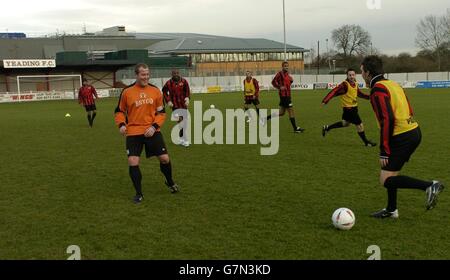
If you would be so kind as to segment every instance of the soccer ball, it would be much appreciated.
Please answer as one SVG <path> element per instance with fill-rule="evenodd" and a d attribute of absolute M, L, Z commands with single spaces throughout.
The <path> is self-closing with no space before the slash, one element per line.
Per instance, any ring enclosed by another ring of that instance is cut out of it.
<path fill-rule="evenodd" d="M 333 213 L 332 218 L 333 225 L 338 229 L 343 230 L 349 230 L 354 226 L 355 222 L 355 216 L 353 212 L 350 209 L 346 208 L 339 208 Z"/>
<path fill-rule="evenodd" d="M 210 106 L 211 109 L 214 109 L 215 107 L 212 103 Z"/>

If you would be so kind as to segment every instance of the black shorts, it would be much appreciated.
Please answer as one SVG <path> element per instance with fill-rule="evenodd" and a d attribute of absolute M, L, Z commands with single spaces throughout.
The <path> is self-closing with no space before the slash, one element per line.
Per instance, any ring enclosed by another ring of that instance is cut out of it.
<path fill-rule="evenodd" d="M 280 101 L 279 106 L 287 109 L 288 108 L 292 108 L 293 106 L 291 98 L 291 96 L 288 96 L 284 97 L 280 97 Z"/>
<path fill-rule="evenodd" d="M 128 157 L 133 156 L 140 156 L 142 152 L 144 145 L 145 147 L 146 157 L 149 158 L 153 156 L 159 156 L 167 153 L 167 149 L 164 142 L 162 134 L 160 132 L 156 132 L 152 137 L 145 137 L 144 135 L 132 136 L 128 136 L 126 139 L 126 148 Z"/>
<path fill-rule="evenodd" d="M 96 107 L 96 105 L 94 104 L 90 105 L 85 105 L 86 112 L 94 111 L 97 110 Z"/>
<path fill-rule="evenodd" d="M 363 122 L 362 121 L 358 113 L 358 107 L 351 107 L 349 108 L 343 108 L 343 112 L 342 119 L 346 121 L 355 125 L 359 125 Z"/>
<path fill-rule="evenodd" d="M 258 98 L 253 99 L 249 98 L 247 99 L 246 97 L 245 101 L 245 105 L 250 105 L 252 104 L 256 106 L 260 104 L 260 102 Z"/>
<path fill-rule="evenodd" d="M 421 131 L 418 126 L 416 129 L 394 136 L 390 139 L 391 154 L 389 157 L 388 165 L 382 168 L 382 170 L 391 171 L 400 171 L 405 163 L 408 162 L 411 156 L 419 145 L 421 141 Z"/>

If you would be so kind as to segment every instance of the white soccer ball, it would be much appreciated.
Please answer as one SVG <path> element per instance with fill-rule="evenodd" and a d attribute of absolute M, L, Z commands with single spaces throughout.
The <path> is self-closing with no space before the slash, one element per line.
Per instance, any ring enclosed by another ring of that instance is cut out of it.
<path fill-rule="evenodd" d="M 212 103 L 210 106 L 211 109 L 214 109 L 215 107 Z"/>
<path fill-rule="evenodd" d="M 353 212 L 350 209 L 346 208 L 339 208 L 333 213 L 332 218 L 333 225 L 338 229 L 343 230 L 349 230 L 354 226 L 355 222 L 355 216 Z"/>

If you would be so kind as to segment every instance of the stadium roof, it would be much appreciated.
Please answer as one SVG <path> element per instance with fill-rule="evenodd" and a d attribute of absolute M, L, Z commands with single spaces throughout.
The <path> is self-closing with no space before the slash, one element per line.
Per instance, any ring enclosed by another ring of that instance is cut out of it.
<path fill-rule="evenodd" d="M 136 33 L 132 34 L 134 35 L 136 39 L 144 39 L 165 40 L 169 40 L 185 38 L 227 38 L 227 37 L 212 35 L 205 34 L 191 33 Z"/>
<path fill-rule="evenodd" d="M 265 39 L 250 39 L 227 37 L 215 36 L 196 34 L 159 34 L 162 36 L 173 36 L 173 39 L 161 41 L 148 47 L 149 52 L 155 54 L 182 54 L 205 53 L 225 53 L 248 52 L 284 52 L 284 44 L 276 41 Z M 291 45 L 287 45 L 287 52 L 309 52 L 306 49 Z M 150 36 L 154 36 L 157 34 L 147 34 Z"/>
<path fill-rule="evenodd" d="M 284 52 L 284 44 L 276 41 L 265 39 L 251 39 L 220 36 L 192 33 L 124 33 L 125 36 L 102 35 L 74 36 L 64 36 L 52 38 L 28 38 L 14 39 L 0 38 L 0 59 L 54 58 L 58 52 L 71 51 L 115 51 L 127 49 L 146 49 L 152 56 L 159 55 L 168 55 L 206 53 L 235 53 Z M 287 45 L 287 52 L 309 52 L 306 49 L 291 45 Z"/>

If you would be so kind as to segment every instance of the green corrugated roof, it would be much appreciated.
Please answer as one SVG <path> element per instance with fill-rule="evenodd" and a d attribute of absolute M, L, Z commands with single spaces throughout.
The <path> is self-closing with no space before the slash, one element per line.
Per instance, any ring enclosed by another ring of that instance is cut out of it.
<path fill-rule="evenodd" d="M 163 41 L 156 43 L 148 47 L 149 51 L 156 54 L 169 53 L 175 54 L 210 53 L 256 52 L 280 52 L 284 51 L 284 44 L 276 41 L 264 39 L 248 39 L 225 37 L 218 37 L 214 38 L 200 37 L 195 38 L 191 37 L 181 38 Z M 292 45 L 287 45 L 287 52 L 308 52 L 306 49 Z"/>

